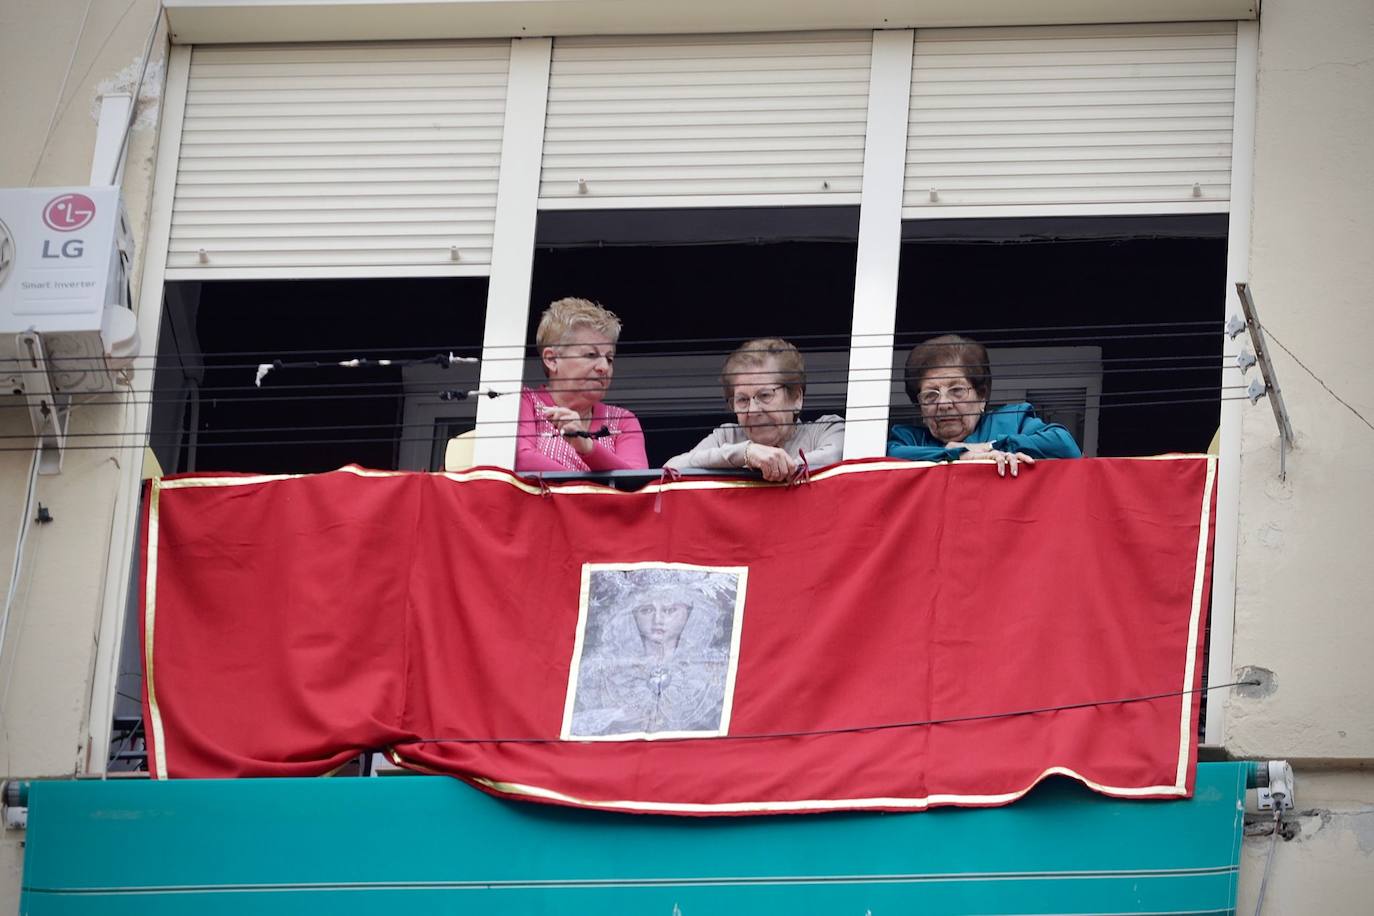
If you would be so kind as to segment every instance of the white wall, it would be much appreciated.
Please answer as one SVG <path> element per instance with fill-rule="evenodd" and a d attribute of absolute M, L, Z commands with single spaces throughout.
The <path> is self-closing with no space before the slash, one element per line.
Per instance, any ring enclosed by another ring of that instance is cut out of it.
<path fill-rule="evenodd" d="M 1374 432 L 1340 404 L 1290 356 L 1273 346 L 1277 370 L 1299 442 L 1288 458 L 1288 480 L 1278 481 L 1277 429 L 1267 403 L 1245 408 L 1234 660 L 1237 667 L 1258 666 L 1274 672 L 1275 688 L 1265 696 L 1231 698 L 1225 744 L 1234 755 L 1322 760 L 1321 768 L 1298 767 L 1297 805 L 1306 811 L 1298 838 L 1277 848 L 1266 913 L 1368 912 L 1374 895 L 1374 769 L 1374 704 L 1370 700 L 1370 647 L 1374 645 L 1374 586 L 1370 526 L 1374 510 Z M 1261 22 L 1250 280 L 1263 324 L 1332 389 L 1374 422 L 1374 385 L 1369 374 L 1374 344 L 1374 132 L 1374 5 L 1367 0 L 1264 0 Z M 1240 911 L 1251 912 L 1267 841 L 1246 840 Z"/>
<path fill-rule="evenodd" d="M 32 528 L 23 562 L 20 598 L 14 609 L 0 665 L 0 776 L 55 776 L 83 771 L 87 765 L 90 686 L 119 463 L 141 460 L 141 453 L 101 449 L 69 451 L 61 476 L 39 478 L 36 497 L 53 512 L 54 522 Z M 96 127 L 96 104 L 100 92 L 132 90 L 157 5 L 155 0 L 93 0 L 89 5 L 81 0 L 5 0 L 0 5 L 0 110 L 5 118 L 0 134 L 0 187 L 88 184 Z M 137 281 L 153 168 L 152 153 L 166 39 L 159 35 L 142 94 L 123 183 L 125 198 L 139 249 L 134 263 Z M 28 474 L 29 452 L 0 451 L 0 588 L 7 587 Z M 16 911 L 22 865 L 19 833 L 0 835 L 0 912 Z M 117 407 L 87 407 L 74 413 L 73 432 L 101 432 L 115 429 L 121 414 Z M 23 436 L 29 429 L 26 410 L 0 409 L 0 436 Z M 24 440 L 0 439 L 0 448 L 24 445 Z M 0 408 L 18 402 L 0 394 Z"/>

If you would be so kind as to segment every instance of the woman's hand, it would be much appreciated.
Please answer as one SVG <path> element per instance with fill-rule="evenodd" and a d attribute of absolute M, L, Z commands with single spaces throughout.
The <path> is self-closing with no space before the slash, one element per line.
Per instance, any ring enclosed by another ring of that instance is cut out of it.
<path fill-rule="evenodd" d="M 1036 460 L 1022 452 L 1007 452 L 995 449 L 988 443 L 971 443 L 966 445 L 958 460 L 995 460 L 999 476 L 1005 476 L 1009 468 L 1013 477 L 1018 477 L 1020 464 L 1033 465 Z"/>
<path fill-rule="evenodd" d="M 765 480 L 777 482 L 787 481 L 796 469 L 797 463 L 781 448 L 763 445 L 751 441 L 746 444 L 744 455 L 746 467 L 757 469 L 761 472 Z"/>
<path fill-rule="evenodd" d="M 550 422 L 559 433 L 567 438 L 568 443 L 580 454 L 585 455 L 590 453 L 594 447 L 593 439 L 575 434 L 587 432 L 587 423 L 578 412 L 572 409 L 553 405 L 541 405 L 538 409 L 542 418 Z"/>

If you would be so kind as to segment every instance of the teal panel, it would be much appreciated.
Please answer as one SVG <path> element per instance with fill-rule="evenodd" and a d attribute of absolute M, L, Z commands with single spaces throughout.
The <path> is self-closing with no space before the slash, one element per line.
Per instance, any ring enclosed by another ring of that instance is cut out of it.
<path fill-rule="evenodd" d="M 370 914 L 398 905 L 474 914 L 646 913 L 688 916 L 709 914 L 896 913 L 1233 913 L 1246 771 L 1243 764 L 1199 764 L 1195 798 L 1184 801 L 1133 801 L 1104 798 L 1066 780 L 1051 780 L 1012 806 L 902 814 L 844 813 L 808 816 L 689 818 L 603 813 L 500 800 L 443 777 L 71 782 L 32 785 L 21 913 L 50 914 L 299 913 Z"/>

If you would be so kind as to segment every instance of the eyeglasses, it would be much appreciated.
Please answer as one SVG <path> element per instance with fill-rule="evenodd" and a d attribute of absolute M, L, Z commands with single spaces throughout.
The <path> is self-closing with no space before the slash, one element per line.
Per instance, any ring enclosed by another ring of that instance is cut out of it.
<path fill-rule="evenodd" d="M 778 399 L 778 393 L 786 386 L 780 384 L 760 387 L 753 395 L 747 395 L 743 393 L 736 393 L 730 402 L 736 412 L 741 413 L 749 411 L 752 404 L 757 403 L 760 408 L 768 408 Z"/>
<path fill-rule="evenodd" d="M 970 386 L 961 384 L 951 386 L 947 388 L 930 388 L 919 391 L 917 401 L 922 406 L 934 406 L 939 402 L 942 396 L 947 396 L 950 401 L 957 403 L 968 400 L 974 393 Z"/>

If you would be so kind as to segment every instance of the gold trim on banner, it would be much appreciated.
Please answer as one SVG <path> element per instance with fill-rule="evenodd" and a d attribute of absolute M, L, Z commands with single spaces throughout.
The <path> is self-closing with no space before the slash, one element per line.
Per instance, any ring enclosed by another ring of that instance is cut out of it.
<path fill-rule="evenodd" d="M 153 478 L 150 485 L 145 578 L 144 615 L 144 651 L 145 687 L 147 694 L 154 753 L 153 774 L 155 778 L 164 779 L 168 778 L 164 732 L 156 691 L 154 671 L 154 656 L 160 492 L 163 481 L 159 478 Z"/>
<path fill-rule="evenodd" d="M 757 813 L 820 810 L 903 809 L 920 810 L 939 805 L 992 806 L 1006 804 L 1020 799 L 1048 776 L 1063 775 L 1077 780 L 1097 792 L 1116 797 L 1181 796 L 1187 791 L 1182 787 L 1173 785 L 1142 787 L 1113 787 L 1097 783 L 1066 767 L 1050 767 L 1040 773 L 1030 784 L 1019 790 L 995 795 L 934 795 L 922 798 L 890 797 L 739 802 L 729 803 L 683 803 L 585 799 L 541 787 L 471 776 L 462 777 L 476 784 L 503 794 L 536 798 L 579 806 L 639 812 L 697 814 Z M 413 765 L 413 769 L 436 772 L 427 767 Z M 397 762 L 409 766 L 401 757 L 397 754 Z"/>
<path fill-rule="evenodd" d="M 334 471 L 315 474 L 287 474 L 184 477 L 160 481 L 163 489 L 254 485 L 323 475 L 329 473 L 346 473 L 365 478 L 384 478 L 423 474 L 457 483 L 480 481 L 501 482 L 531 495 L 549 493 L 626 497 L 663 492 L 718 489 L 775 489 L 793 486 L 787 483 L 775 483 L 751 479 L 686 479 L 647 484 L 635 491 L 623 491 L 605 484 L 574 482 L 548 481 L 542 485 L 507 469 L 491 466 L 449 472 L 378 471 L 350 464 Z M 883 471 L 907 472 L 933 468 L 948 468 L 970 464 L 992 464 L 991 460 L 952 462 L 932 462 L 895 459 L 863 459 L 849 463 L 841 463 L 809 474 L 810 482 L 816 482 L 835 477 Z M 1215 460 L 1215 456 L 1190 453 L 1172 453 L 1153 456 L 1130 456 L 1088 460 L 1134 461 Z"/>
<path fill-rule="evenodd" d="M 1181 705 L 1180 746 L 1176 780 L 1178 787 L 1186 787 L 1187 766 L 1193 729 L 1191 715 L 1196 658 L 1197 654 L 1206 569 L 1208 537 L 1210 525 L 1212 495 L 1218 459 L 1214 456 L 1206 456 L 1207 469 L 1202 501 L 1190 618 L 1184 680 L 1180 699 Z"/>

